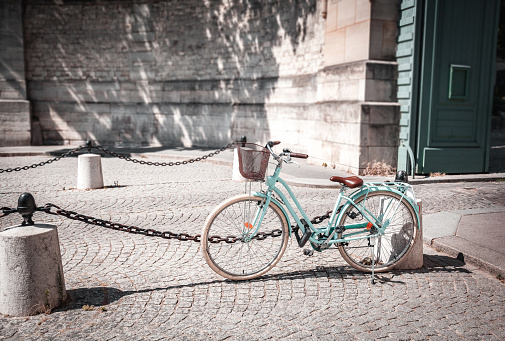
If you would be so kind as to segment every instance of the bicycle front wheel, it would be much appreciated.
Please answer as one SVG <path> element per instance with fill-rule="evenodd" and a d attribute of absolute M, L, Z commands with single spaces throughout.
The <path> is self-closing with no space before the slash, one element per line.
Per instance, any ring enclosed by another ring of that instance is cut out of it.
<path fill-rule="evenodd" d="M 349 229 L 338 234 L 339 239 L 364 236 L 364 239 L 350 240 L 338 245 L 339 251 L 348 264 L 361 271 L 371 272 L 373 259 L 375 271 L 380 272 L 388 271 L 400 263 L 410 252 L 416 238 L 418 226 L 414 208 L 406 200 L 396 193 L 385 191 L 375 191 L 362 196 L 355 201 L 355 205 L 363 205 L 366 210 L 379 219 L 380 224 L 388 223 L 384 233 L 374 238 L 366 237 L 376 234 L 375 228 L 361 230 Z M 354 206 L 350 205 L 342 215 L 338 226 L 343 226 L 362 223 L 367 221 Z M 374 242 L 375 248 L 371 246 Z"/>
<path fill-rule="evenodd" d="M 241 195 L 227 200 L 214 209 L 206 220 L 201 239 L 202 250 L 205 260 L 214 271 L 223 277 L 234 280 L 244 280 L 256 278 L 264 274 L 274 267 L 282 256 L 286 248 L 289 236 L 289 231 L 287 221 L 281 209 L 272 202 L 266 208 L 262 198 L 245 195 Z M 255 230 L 254 221 L 262 209 L 266 211 L 261 225 L 257 232 L 252 235 Z"/>

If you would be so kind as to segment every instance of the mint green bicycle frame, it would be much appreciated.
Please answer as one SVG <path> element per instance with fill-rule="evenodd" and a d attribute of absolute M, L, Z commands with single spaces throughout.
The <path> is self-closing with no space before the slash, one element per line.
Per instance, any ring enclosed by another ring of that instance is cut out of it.
<path fill-rule="evenodd" d="M 281 166 L 277 165 L 273 175 L 267 177 L 268 188 L 266 192 L 252 192 L 253 196 L 260 197 L 265 200 L 264 209 L 258 211 L 254 220 L 253 228 L 247 239 L 250 240 L 257 232 L 265 214 L 267 208 L 271 201 L 280 208 L 284 215 L 289 226 L 291 226 L 289 216 L 284 206 L 285 206 L 303 233 L 305 232 L 305 227 L 284 194 L 275 184 L 279 183 L 282 185 L 294 203 L 301 214 L 302 218 L 313 232 L 309 240 L 312 244 L 321 244 L 326 243 L 330 244 L 339 243 L 355 240 L 377 237 L 384 233 L 389 224 L 389 219 L 384 220 L 384 214 L 376 217 L 362 204 L 366 202 L 366 198 L 359 204 L 354 203 L 356 199 L 378 190 L 387 191 L 398 194 L 401 198 L 394 210 L 392 216 L 395 216 L 397 210 L 401 202 L 405 200 L 407 204 L 413 207 L 416 217 L 418 229 L 420 229 L 419 211 L 419 207 L 411 198 L 406 195 L 410 185 L 403 183 L 366 183 L 361 187 L 356 189 L 348 196 L 344 195 L 342 189 L 340 192 L 334 207 L 328 225 L 322 228 L 317 228 L 313 226 L 294 194 L 284 180 L 279 177 Z M 353 232 L 345 234 L 343 239 L 332 238 L 329 240 L 314 239 L 314 235 L 323 234 L 329 237 L 332 230 L 336 228 L 336 223 L 341 220 L 341 217 L 350 205 L 354 206 L 368 222 L 358 224 L 346 225 L 345 230 L 362 229 L 358 232 Z M 359 236 L 370 222 L 373 225 L 378 233 L 374 235 L 367 234 L 363 236 Z M 272 196 L 273 193 L 280 197 L 281 202 Z M 384 212 L 388 212 L 389 207 L 386 207 Z"/>

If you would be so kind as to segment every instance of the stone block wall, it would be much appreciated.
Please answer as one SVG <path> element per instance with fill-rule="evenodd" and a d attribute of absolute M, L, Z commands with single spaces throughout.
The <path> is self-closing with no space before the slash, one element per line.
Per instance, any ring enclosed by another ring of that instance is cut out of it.
<path fill-rule="evenodd" d="M 26 98 L 26 91 L 24 57 L 22 7 L 20 1 L 12 0 L 0 1 L 0 146 L 29 145 L 31 140 L 30 113 L 30 105 Z"/>
<path fill-rule="evenodd" d="M 268 123 L 269 130 L 278 132 L 277 139 L 298 142 L 290 144 L 309 154 L 313 163 L 326 163 L 342 170 L 357 174 L 363 171 L 372 161 L 385 162 L 391 165 L 395 163 L 399 131 L 398 127 L 400 107 L 396 101 L 396 89 L 397 69 L 395 63 L 380 61 L 362 61 L 323 68 L 309 79 L 304 75 L 300 81 L 295 76 L 287 84 L 287 89 L 299 93 L 310 93 L 314 97 L 304 104 L 292 105 L 288 112 L 285 106 L 274 103 L 267 103 Z M 280 97 L 281 89 L 276 89 L 272 98 Z M 298 86 L 305 83 L 303 88 Z"/>
<path fill-rule="evenodd" d="M 373 6 L 377 3 L 394 7 L 398 0 L 327 0 L 329 8 L 338 3 L 326 20 L 321 16 L 325 2 L 321 0 L 233 0 L 229 1 L 199 0 L 64 0 L 25 0 L 24 19 L 27 92 L 33 109 L 32 121 L 40 130 L 43 144 L 81 144 L 89 138 L 105 146 L 184 146 L 219 147 L 245 134 L 249 141 L 264 143 L 270 139 L 280 140 L 297 151 L 309 153 L 315 163 L 325 162 L 354 173 L 361 172 L 368 162 L 375 160 L 395 164 L 397 143 L 396 64 L 390 61 L 391 16 L 388 10 Z M 351 34 L 344 45 L 331 32 L 332 26 L 343 28 Z M 351 1 L 354 10 L 346 7 L 347 13 L 338 6 Z M 334 49 L 345 48 L 344 59 Z"/>
<path fill-rule="evenodd" d="M 318 14 L 317 0 L 291 1 L 203 1 L 199 0 L 177 1 L 71 1 L 62 6 L 49 1 L 29 0 L 26 8 L 27 66 L 28 91 L 34 108 L 34 115 L 40 122 L 44 143 L 78 144 L 89 138 L 105 145 L 157 145 L 220 146 L 243 134 L 261 143 L 277 134 L 264 125 L 268 114 L 264 103 L 298 103 L 297 93 L 284 87 L 283 78 L 303 74 L 313 75 L 320 68 L 321 50 L 324 39 L 324 23 Z M 274 100 L 277 89 L 282 89 Z"/>
<path fill-rule="evenodd" d="M 325 45 L 325 52 L 324 59 L 325 65 L 332 65 L 364 60 L 396 60 L 396 41 L 399 13 L 399 1 L 393 0 L 328 0 L 327 11 L 326 38 L 329 43 Z"/>

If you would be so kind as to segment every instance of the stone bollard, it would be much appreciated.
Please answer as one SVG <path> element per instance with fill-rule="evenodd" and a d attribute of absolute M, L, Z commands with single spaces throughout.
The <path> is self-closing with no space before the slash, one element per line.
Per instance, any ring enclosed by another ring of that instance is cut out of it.
<path fill-rule="evenodd" d="M 101 162 L 101 156 L 94 154 L 84 154 L 78 156 L 78 180 L 77 189 L 93 189 L 102 188 L 104 185 L 103 180 L 103 176 Z"/>
<path fill-rule="evenodd" d="M 26 316 L 49 311 L 58 306 L 66 300 L 66 292 L 58 236 L 56 226 L 45 224 L 37 224 L 25 226 L 18 225 L 6 228 L 0 232 L 0 313 L 12 316 Z"/>
<path fill-rule="evenodd" d="M 423 267 L 423 240 L 422 217 L 422 201 L 419 199 L 416 201 L 419 207 L 419 213 L 420 227 L 418 231 L 417 229 L 417 234 L 416 238 L 414 242 L 413 248 L 408 256 L 399 264 L 394 268 L 397 269 L 406 270 L 413 269 L 417 269 Z"/>
<path fill-rule="evenodd" d="M 238 148 L 235 148 L 234 151 L 233 167 L 232 176 L 232 180 L 234 181 L 241 182 L 245 182 L 248 180 L 242 176 L 239 169 L 239 163 Z"/>

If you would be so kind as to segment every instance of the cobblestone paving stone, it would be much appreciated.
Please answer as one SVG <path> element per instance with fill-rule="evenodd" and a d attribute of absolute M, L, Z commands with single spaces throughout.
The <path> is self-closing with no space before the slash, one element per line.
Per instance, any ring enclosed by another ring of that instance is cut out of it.
<path fill-rule="evenodd" d="M 58 226 L 66 286 L 70 301 L 48 314 L 25 317 L 0 316 L 0 339 L 13 340 L 125 340 L 161 340 L 165 339 L 196 340 L 256 340 L 275 339 L 368 340 L 385 338 L 396 340 L 445 340 L 466 339 L 505 340 L 505 285 L 490 275 L 424 245 L 424 268 L 412 271 L 396 271 L 378 275 L 378 283 L 372 286 L 369 276 L 354 270 L 341 259 L 336 248 L 306 258 L 293 240 L 277 267 L 263 277 L 252 281 L 236 282 L 225 280 L 212 272 L 203 259 L 198 243 L 168 240 L 120 232 L 38 212 L 33 216 L 36 222 L 52 223 Z M 50 165 L 25 171 L 0 174 L 0 206 L 15 207 L 20 194 L 26 191 L 33 194 L 39 206 L 50 202 L 65 209 L 124 224 L 175 232 L 199 233 L 207 215 L 221 200 L 244 191 L 244 185 L 230 181 L 232 167 L 208 163 L 201 163 L 175 167 L 158 167 L 139 165 L 112 158 L 102 158 L 105 189 L 84 191 L 75 189 L 77 158 L 68 158 Z M 416 196 L 422 199 L 425 214 L 443 210 L 505 206 L 505 184 L 501 182 L 484 183 L 428 184 L 415 186 Z M 336 190 L 292 187 L 310 217 L 320 215 L 333 207 Z M 48 159 L 43 157 L 0 158 L 0 168 L 29 165 Z M 13 214 L 0 219 L 1 228 L 20 223 L 21 217 Z"/>

